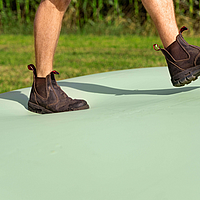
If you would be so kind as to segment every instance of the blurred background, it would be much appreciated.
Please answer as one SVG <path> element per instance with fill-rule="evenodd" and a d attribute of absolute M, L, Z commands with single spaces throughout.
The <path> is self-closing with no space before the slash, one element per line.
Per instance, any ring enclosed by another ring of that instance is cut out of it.
<path fill-rule="evenodd" d="M 68 10 L 64 17 L 62 33 L 75 33 L 77 32 L 99 34 L 132 34 L 153 35 L 157 34 L 154 26 L 149 16 L 145 10 L 140 0 L 72 0 Z M 32 34 L 33 24 L 35 13 L 40 2 L 40 0 L 0 0 L 0 33 L 15 33 Z M 199 0 L 174 0 L 174 2 L 178 25 L 187 24 L 190 28 L 190 35 L 199 33 L 200 9 L 200 4 Z"/>

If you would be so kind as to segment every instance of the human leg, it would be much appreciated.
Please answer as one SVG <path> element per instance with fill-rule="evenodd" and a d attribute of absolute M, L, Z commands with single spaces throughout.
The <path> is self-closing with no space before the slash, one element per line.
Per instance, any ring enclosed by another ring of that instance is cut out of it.
<path fill-rule="evenodd" d="M 178 35 L 178 28 L 176 22 L 174 10 L 173 0 L 142 0 L 144 6 L 151 17 L 157 29 L 160 36 L 162 42 L 165 48 L 167 47 L 176 40 L 176 36 Z"/>
<path fill-rule="evenodd" d="M 35 46 L 36 68 L 32 64 L 28 66 L 29 70 L 32 70 L 34 75 L 34 79 L 28 104 L 28 108 L 30 111 L 42 114 L 69 111 L 87 109 L 89 107 L 86 101 L 82 100 L 73 99 L 68 96 L 57 84 L 54 75 L 59 73 L 55 71 L 52 71 L 53 67 L 53 60 L 60 32 L 62 20 L 64 14 L 71 0 L 42 0 L 36 13 L 34 26 Z"/>
<path fill-rule="evenodd" d="M 187 28 L 182 28 L 179 34 L 176 22 L 174 9 L 173 0 L 142 0 L 143 4 L 150 15 L 157 29 L 162 42 L 163 43 L 164 49 L 159 48 L 158 50 L 161 50 L 164 55 L 166 59 L 171 77 L 172 84 L 177 87 L 183 86 L 190 83 L 192 81 L 196 80 L 200 74 L 200 48 L 189 44 L 182 38 L 182 32 Z"/>
<path fill-rule="evenodd" d="M 53 0 L 42 0 L 38 8 L 35 18 L 34 26 L 35 46 L 35 54 L 36 60 L 37 76 L 40 77 L 45 77 L 52 71 L 53 67 L 53 61 L 54 55 L 58 40 L 60 32 L 62 20 L 64 14 L 70 2 L 70 0 L 59 0 L 61 1 Z"/>

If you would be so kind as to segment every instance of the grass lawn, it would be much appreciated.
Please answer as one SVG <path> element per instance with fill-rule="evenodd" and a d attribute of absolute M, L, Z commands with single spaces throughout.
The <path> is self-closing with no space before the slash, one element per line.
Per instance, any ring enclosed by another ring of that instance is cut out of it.
<path fill-rule="evenodd" d="M 152 47 L 155 42 L 161 45 L 160 39 L 156 37 L 125 36 L 105 36 L 83 35 L 61 35 L 56 52 L 54 63 L 54 69 L 61 73 L 57 76 L 57 80 L 90 74 L 118 70 L 147 67 L 164 66 L 166 65 L 164 57 L 161 52 L 154 51 Z M 34 63 L 34 45 L 33 36 L 17 35 L 0 35 L 0 71 L 1 75 L 0 82 L 0 93 L 31 86 L 32 82 L 32 73 L 26 68 L 27 64 Z M 192 44 L 200 46 L 200 38 L 186 38 L 187 41 Z"/>

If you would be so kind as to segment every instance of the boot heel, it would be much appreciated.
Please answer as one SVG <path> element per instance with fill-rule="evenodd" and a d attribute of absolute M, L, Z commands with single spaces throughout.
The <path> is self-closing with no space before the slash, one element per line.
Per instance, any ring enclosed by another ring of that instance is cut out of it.
<path fill-rule="evenodd" d="M 28 109 L 29 111 L 41 114 L 54 113 L 52 111 L 48 110 L 41 106 L 30 102 L 28 102 Z"/>

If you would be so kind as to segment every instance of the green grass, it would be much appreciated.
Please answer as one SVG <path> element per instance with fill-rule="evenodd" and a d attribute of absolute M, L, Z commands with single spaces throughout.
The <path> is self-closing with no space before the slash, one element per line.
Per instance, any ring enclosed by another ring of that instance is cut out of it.
<path fill-rule="evenodd" d="M 84 75 L 97 73 L 118 70 L 147 67 L 164 66 L 166 65 L 165 60 L 161 52 L 157 52 L 153 50 L 152 45 L 155 43 L 161 44 L 160 39 L 156 37 L 125 36 L 105 36 L 83 35 L 61 35 L 55 56 L 54 69 L 61 73 L 57 76 L 57 80 L 80 76 Z M 27 64 L 34 63 L 34 55 L 33 36 L 17 35 L 0 35 L 0 72 L 1 76 L 0 81 L 0 93 L 31 86 L 32 82 L 32 73 L 26 68 Z M 200 38 L 187 38 L 186 40 L 190 43 L 200 46 Z"/>

